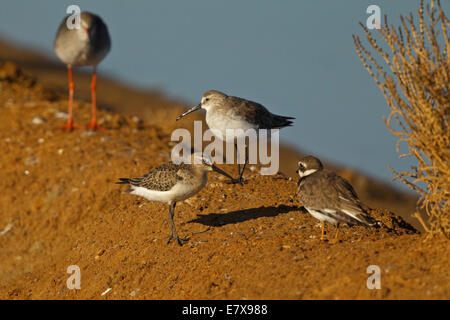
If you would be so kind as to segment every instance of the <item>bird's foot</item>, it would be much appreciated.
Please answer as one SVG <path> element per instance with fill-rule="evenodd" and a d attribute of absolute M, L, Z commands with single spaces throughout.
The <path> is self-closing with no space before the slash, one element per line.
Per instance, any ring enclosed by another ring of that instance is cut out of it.
<path fill-rule="evenodd" d="M 182 246 L 185 243 L 189 241 L 189 239 L 187 238 L 181 238 L 177 236 L 170 235 L 168 238 L 167 244 L 169 244 L 172 240 L 176 240 L 178 244 L 178 245 Z"/>
<path fill-rule="evenodd" d="M 87 126 L 86 124 L 86 129 L 94 131 L 106 131 L 106 128 L 103 127 L 97 124 L 97 122 L 90 122 Z"/>
<path fill-rule="evenodd" d="M 245 182 L 242 176 L 235 179 L 232 179 L 228 181 L 227 181 L 224 183 L 231 184 L 238 184 L 243 185 L 248 183 L 246 180 Z"/>
<path fill-rule="evenodd" d="M 67 131 L 72 131 L 73 129 L 77 129 L 81 128 L 81 126 L 70 121 L 71 122 L 67 122 L 64 126 L 61 127 L 62 130 Z"/>

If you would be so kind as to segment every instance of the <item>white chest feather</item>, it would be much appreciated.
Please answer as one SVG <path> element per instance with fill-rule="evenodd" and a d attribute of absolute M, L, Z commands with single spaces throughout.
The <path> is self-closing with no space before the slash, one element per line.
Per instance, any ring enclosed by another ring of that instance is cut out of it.
<path fill-rule="evenodd" d="M 246 121 L 242 118 L 222 113 L 216 112 L 207 112 L 206 117 L 206 121 L 210 129 L 212 129 L 216 136 L 218 135 L 214 131 L 217 131 L 220 135 L 221 140 L 225 140 L 231 142 L 236 137 L 242 136 L 246 134 L 245 131 L 249 129 L 257 129 L 257 126 Z M 227 135 L 227 129 L 229 130 Z"/>

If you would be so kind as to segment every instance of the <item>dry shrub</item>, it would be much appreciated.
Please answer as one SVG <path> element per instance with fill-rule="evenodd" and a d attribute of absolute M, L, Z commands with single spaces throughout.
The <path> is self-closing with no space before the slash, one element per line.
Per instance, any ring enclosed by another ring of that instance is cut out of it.
<path fill-rule="evenodd" d="M 397 144 L 397 153 L 401 142 L 406 142 L 408 146 L 408 154 L 402 154 L 401 157 L 414 157 L 417 161 L 417 166 L 411 167 L 411 171 L 397 172 L 390 167 L 395 177 L 420 194 L 418 208 L 424 209 L 428 216 L 428 225 L 424 222 L 418 212 L 413 215 L 420 220 L 429 235 L 442 234 L 450 239 L 450 90 L 449 74 L 450 58 L 449 54 L 450 48 L 448 31 L 450 24 L 439 2 L 432 1 L 425 6 L 422 0 L 417 12 L 418 27 L 412 13 L 408 17 L 400 16 L 401 24 L 398 29 L 388 25 L 386 15 L 382 26 L 378 31 L 384 43 L 383 48 L 377 44 L 374 37 L 362 23 L 364 31 L 372 53 L 363 46 L 358 36 L 353 36 L 356 50 L 363 64 L 382 92 L 392 112 L 384 121 L 392 133 L 399 138 Z M 381 63 L 377 62 L 373 54 L 381 57 Z"/>

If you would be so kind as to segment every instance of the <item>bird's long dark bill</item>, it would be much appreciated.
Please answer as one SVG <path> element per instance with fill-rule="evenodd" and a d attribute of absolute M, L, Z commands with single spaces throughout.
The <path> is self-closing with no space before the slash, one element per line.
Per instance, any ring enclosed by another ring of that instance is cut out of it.
<path fill-rule="evenodd" d="M 176 118 L 177 121 L 183 117 L 201 108 L 201 105 L 199 104 L 195 106 L 186 111 Z"/>
<path fill-rule="evenodd" d="M 231 176 L 227 173 L 220 169 L 214 165 L 212 165 L 212 167 L 213 171 L 214 171 L 227 177 L 231 179 L 232 180 L 234 180 L 232 176 Z"/>

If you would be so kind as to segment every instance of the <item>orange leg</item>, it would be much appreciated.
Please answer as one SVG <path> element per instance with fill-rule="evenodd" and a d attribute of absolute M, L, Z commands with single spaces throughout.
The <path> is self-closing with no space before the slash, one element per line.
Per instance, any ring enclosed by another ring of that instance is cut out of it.
<path fill-rule="evenodd" d="M 321 242 L 322 241 L 326 240 L 324 239 L 325 229 L 325 223 L 324 221 L 320 222 L 322 223 L 321 238 Z"/>
<path fill-rule="evenodd" d="M 68 73 L 69 91 L 68 112 L 68 120 L 66 124 L 61 128 L 64 130 L 71 131 L 75 128 L 79 128 L 79 126 L 73 123 L 73 107 L 74 87 L 73 76 L 72 72 L 72 68 L 69 64 L 68 69 Z"/>
<path fill-rule="evenodd" d="M 93 130 L 105 130 L 105 129 L 97 124 L 97 120 L 96 113 L 97 110 L 96 105 L 96 83 L 97 79 L 96 70 L 96 66 L 94 66 L 93 71 L 91 85 L 91 92 L 92 108 L 92 112 L 91 121 L 89 125 L 87 125 L 87 128 Z"/>
<path fill-rule="evenodd" d="M 339 223 L 337 223 L 337 227 L 336 234 L 334 239 L 329 242 L 331 243 L 336 243 L 340 240 L 338 240 L 339 230 Z"/>

